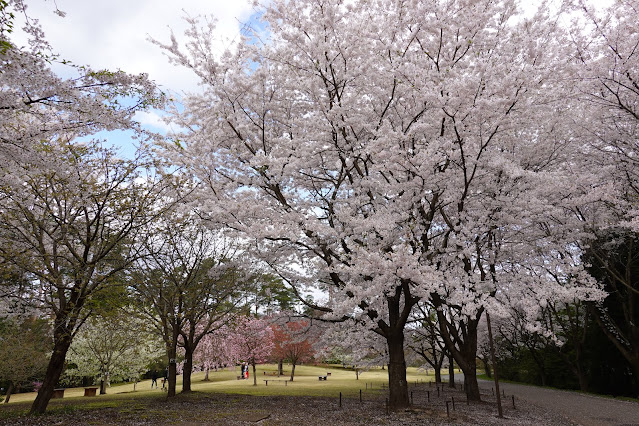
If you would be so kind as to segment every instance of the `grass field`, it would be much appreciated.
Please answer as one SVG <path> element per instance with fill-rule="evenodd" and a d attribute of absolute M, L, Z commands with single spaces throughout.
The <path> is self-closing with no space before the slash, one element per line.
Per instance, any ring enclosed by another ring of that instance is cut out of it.
<path fill-rule="evenodd" d="M 388 371 L 378 368 L 360 372 L 358 381 L 355 371 L 337 366 L 297 366 L 294 381 L 290 383 L 290 366 L 284 368 L 285 376 L 276 376 L 277 367 L 274 363 L 257 367 L 257 386 L 253 385 L 252 368 L 250 380 L 237 380 L 240 368 L 209 373 L 209 381 L 204 382 L 204 372 L 195 373 L 192 378 L 192 393 L 180 395 L 182 376 L 177 377 L 177 397 L 167 401 L 166 390 L 151 388 L 151 379 L 133 384 L 119 384 L 107 388 L 107 394 L 84 398 L 84 388 L 66 388 L 63 399 L 52 399 L 47 409 L 47 418 L 63 424 L 71 419 L 78 419 L 93 424 L 115 423 L 144 418 L 153 419 L 161 424 L 173 423 L 172 416 L 199 415 L 204 423 L 218 416 L 232 418 L 255 411 L 268 412 L 272 410 L 251 406 L 255 404 L 269 404 L 260 400 L 250 399 L 252 405 L 244 406 L 242 394 L 251 397 L 283 398 L 292 397 L 318 397 L 338 401 L 341 392 L 344 399 L 358 400 L 361 389 L 365 400 L 372 401 L 385 397 L 388 380 Z M 39 424 L 26 415 L 37 393 L 12 394 L 9 404 L 0 404 L 0 423 Z M 410 367 L 407 372 L 407 379 L 410 384 L 434 381 L 434 376 Z M 211 400 L 227 402 L 217 405 L 215 413 L 208 408 Z M 286 407 L 286 400 L 277 400 L 277 406 Z M 324 376 L 330 373 L 326 381 L 319 381 L 317 376 Z M 191 408 L 185 412 L 182 404 L 188 404 Z M 264 380 L 269 380 L 268 387 Z"/>
<path fill-rule="evenodd" d="M 257 365 L 257 386 L 253 385 L 252 368 L 250 380 L 236 380 L 240 373 L 239 366 L 233 370 L 211 371 L 207 382 L 203 381 L 205 372 L 194 373 L 192 377 L 192 390 L 198 392 L 213 392 L 265 396 L 272 395 L 333 397 L 341 392 L 346 397 L 356 397 L 361 389 L 381 389 L 388 384 L 388 371 L 378 368 L 360 372 L 358 381 L 355 371 L 337 366 L 296 366 L 294 381 L 290 383 L 290 367 L 284 367 L 285 376 L 271 376 L 278 371 L 276 364 Z M 107 395 L 101 395 L 94 398 L 84 397 L 84 388 L 69 388 L 65 390 L 64 400 L 79 398 L 83 400 L 99 400 L 112 399 L 111 396 L 130 397 L 150 397 L 167 395 L 162 389 L 151 389 L 151 379 L 136 383 L 135 390 L 133 384 L 120 384 L 107 388 Z M 408 383 L 434 381 L 434 375 L 428 375 L 423 371 L 419 371 L 415 368 L 408 368 L 407 379 Z M 36 393 L 13 394 L 8 405 L 31 402 L 35 399 Z M 181 391 L 181 376 L 177 377 L 177 392 Z M 323 376 L 331 372 L 326 381 L 319 381 L 318 376 Z M 265 380 L 270 380 L 267 387 Z M 161 379 L 158 380 L 161 388 Z"/>

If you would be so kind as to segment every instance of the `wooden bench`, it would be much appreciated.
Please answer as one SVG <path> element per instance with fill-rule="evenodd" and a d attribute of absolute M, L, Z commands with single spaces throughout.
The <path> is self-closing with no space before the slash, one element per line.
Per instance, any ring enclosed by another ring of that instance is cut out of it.
<path fill-rule="evenodd" d="M 61 388 L 57 389 L 54 389 L 52 397 L 53 399 L 58 398 L 63 398 L 64 394 L 65 388 Z"/>
<path fill-rule="evenodd" d="M 287 379 L 264 379 L 267 387 L 269 381 L 273 382 L 275 381 L 280 382 L 284 382 L 286 387 L 289 380 Z"/>
<path fill-rule="evenodd" d="M 97 387 L 89 387 L 84 389 L 84 395 L 85 397 L 89 397 L 96 396 Z"/>
<path fill-rule="evenodd" d="M 327 379 L 327 375 L 323 376 L 318 376 L 319 381 L 326 381 Z"/>

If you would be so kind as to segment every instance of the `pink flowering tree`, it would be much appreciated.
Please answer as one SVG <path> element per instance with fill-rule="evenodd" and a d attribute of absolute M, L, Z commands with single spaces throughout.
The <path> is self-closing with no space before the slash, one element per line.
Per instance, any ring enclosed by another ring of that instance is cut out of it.
<path fill-rule="evenodd" d="M 233 335 L 232 340 L 235 347 L 235 352 L 240 360 L 248 362 L 252 367 L 254 385 L 257 385 L 256 372 L 256 364 L 264 362 L 269 359 L 274 348 L 274 334 L 269 325 L 268 320 L 248 317 L 240 317 L 233 328 Z"/>
<path fill-rule="evenodd" d="M 193 354 L 193 366 L 198 367 L 205 371 L 204 381 L 209 381 L 209 374 L 210 370 L 219 368 L 225 366 L 234 365 L 240 358 L 237 353 L 237 348 L 232 339 L 233 333 L 227 325 L 223 325 L 206 334 L 200 341 Z"/>

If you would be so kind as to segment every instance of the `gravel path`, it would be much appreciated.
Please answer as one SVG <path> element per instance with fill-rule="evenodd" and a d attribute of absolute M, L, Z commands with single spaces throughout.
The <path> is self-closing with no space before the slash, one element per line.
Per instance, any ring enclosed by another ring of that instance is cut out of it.
<path fill-rule="evenodd" d="M 507 398 L 504 404 L 510 404 L 510 395 L 515 395 L 516 400 L 527 401 L 537 406 L 556 413 L 582 426 L 605 426 L 609 425 L 622 426 L 639 426 L 639 403 L 595 396 L 581 393 L 544 388 L 520 384 L 500 383 L 500 387 L 505 393 Z M 480 388 L 487 392 L 491 392 L 494 382 L 479 380 Z"/>

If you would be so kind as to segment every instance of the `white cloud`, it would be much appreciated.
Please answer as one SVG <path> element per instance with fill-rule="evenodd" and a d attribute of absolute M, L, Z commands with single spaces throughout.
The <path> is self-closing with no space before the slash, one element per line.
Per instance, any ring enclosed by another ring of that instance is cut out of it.
<path fill-rule="evenodd" d="M 137 111 L 134 117 L 134 119 L 146 128 L 166 134 L 184 131 L 185 129 L 179 127 L 174 124 L 168 123 L 164 120 L 166 115 L 157 110 L 150 110 L 148 111 Z"/>
<path fill-rule="evenodd" d="M 182 18 L 187 12 L 190 16 L 213 15 L 219 20 L 217 27 L 220 38 L 233 39 L 239 34 L 241 23 L 248 21 L 253 11 L 250 0 L 110 0 L 106 1 L 90 0 L 33 0 L 27 1 L 29 17 L 38 19 L 53 50 L 63 58 L 80 65 L 87 65 L 99 69 L 121 69 L 130 73 L 148 73 L 150 78 L 164 88 L 178 93 L 196 90 L 198 82 L 191 72 L 169 64 L 159 47 L 148 41 L 149 37 L 168 43 L 171 28 L 179 41 L 184 39 L 183 34 L 186 25 Z M 64 18 L 53 13 L 56 6 L 67 14 Z"/>

